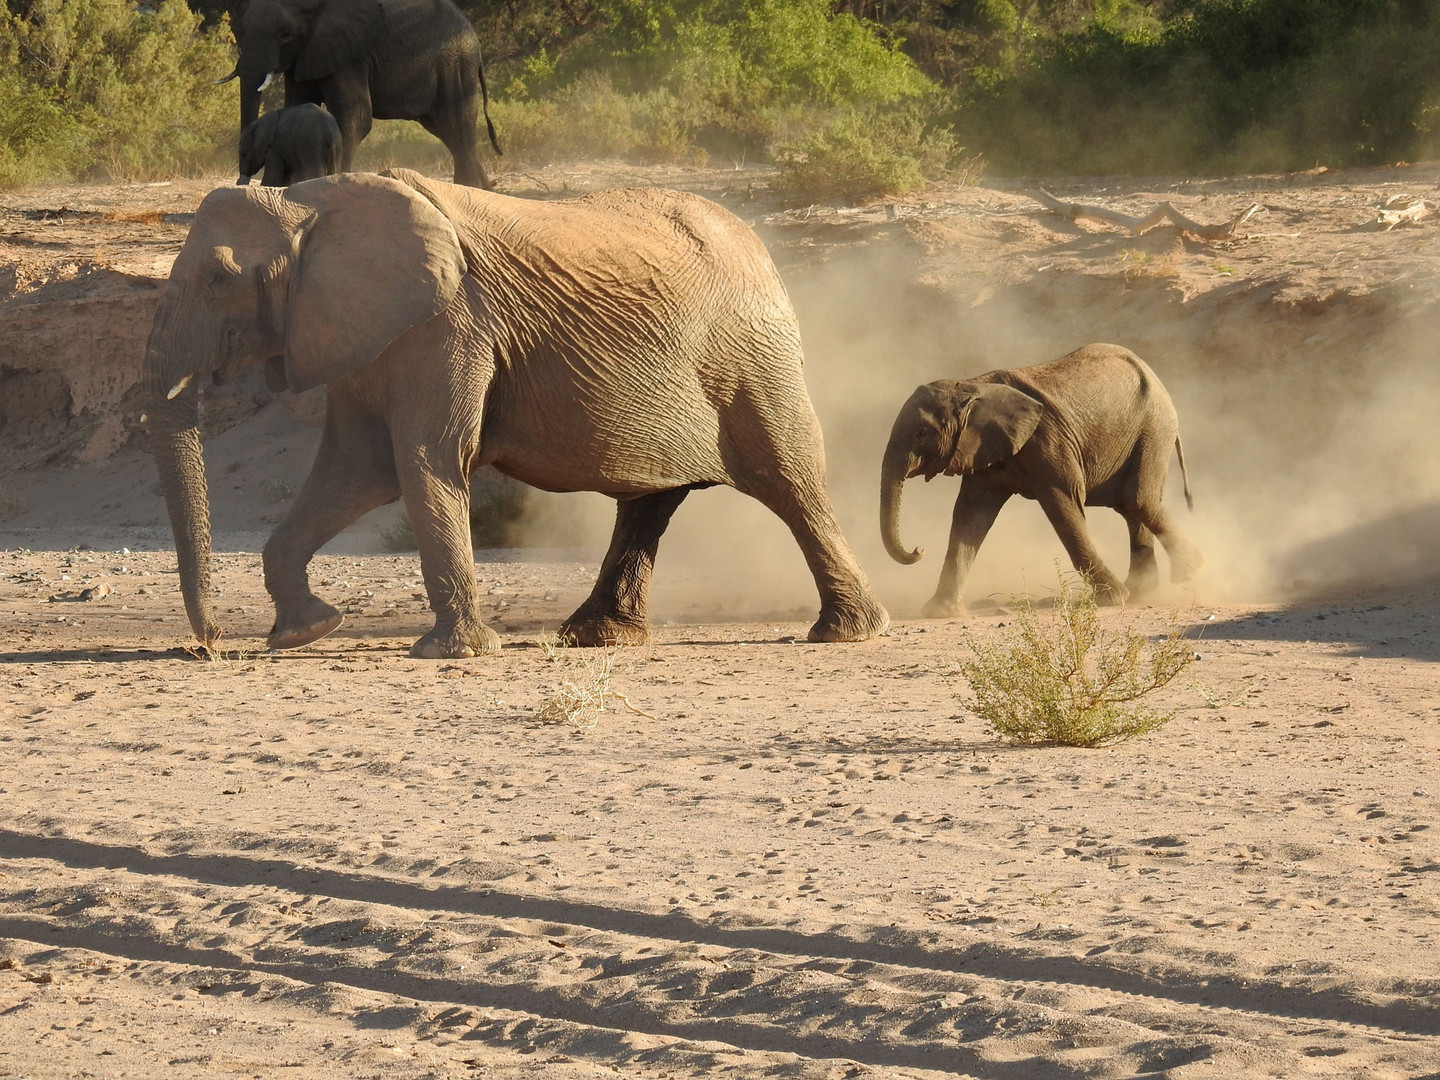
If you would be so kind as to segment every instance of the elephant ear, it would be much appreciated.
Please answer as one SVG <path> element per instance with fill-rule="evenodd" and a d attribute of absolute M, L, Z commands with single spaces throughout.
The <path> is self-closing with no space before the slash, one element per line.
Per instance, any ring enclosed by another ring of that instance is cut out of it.
<path fill-rule="evenodd" d="M 467 268 L 454 226 L 429 202 L 403 184 L 370 174 L 345 174 L 292 188 L 291 201 L 314 211 L 297 229 L 297 254 L 286 300 L 284 376 L 290 389 L 298 393 L 364 368 L 409 328 L 433 318 L 449 305 Z"/>
<path fill-rule="evenodd" d="M 986 383 L 975 386 L 973 395 L 962 409 L 954 456 L 946 471 L 952 474 L 970 474 L 999 463 L 1019 451 L 1034 433 L 1042 418 L 1044 407 L 1039 401 L 1010 386 Z"/>
<path fill-rule="evenodd" d="M 310 82 L 327 77 L 339 69 L 358 60 L 378 44 L 384 36 L 385 16 L 380 0 L 330 0 L 321 6 L 298 54 L 294 69 L 295 81 Z"/>

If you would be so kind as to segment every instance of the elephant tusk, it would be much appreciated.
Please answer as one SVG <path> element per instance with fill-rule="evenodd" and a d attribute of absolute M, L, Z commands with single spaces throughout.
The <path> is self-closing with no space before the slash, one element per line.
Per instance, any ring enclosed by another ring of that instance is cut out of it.
<path fill-rule="evenodd" d="M 193 379 L 194 373 L 186 375 L 175 384 L 168 392 L 166 396 L 166 400 L 172 400 L 185 390 Z"/>
<path fill-rule="evenodd" d="M 214 80 L 214 85 L 221 85 L 239 77 L 238 64 L 237 67 L 228 75 L 220 79 Z"/>
<path fill-rule="evenodd" d="M 272 72 L 267 74 L 264 80 L 258 88 L 257 92 L 264 92 L 271 84 L 274 73 Z"/>

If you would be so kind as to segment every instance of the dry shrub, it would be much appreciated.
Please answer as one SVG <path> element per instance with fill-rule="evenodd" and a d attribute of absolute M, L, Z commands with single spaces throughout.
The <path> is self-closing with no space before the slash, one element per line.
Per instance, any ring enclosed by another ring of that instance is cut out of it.
<path fill-rule="evenodd" d="M 1154 641 L 1131 626 L 1102 627 L 1094 590 L 1082 577 L 1062 577 L 1053 614 L 1043 619 L 1028 598 L 1017 606 L 1016 619 L 1003 641 L 992 645 L 968 637 L 972 658 L 959 664 L 974 696 L 973 708 L 995 734 L 1023 743 L 1097 747 L 1151 732 L 1173 719 L 1174 713 L 1137 704 L 1143 697 L 1173 681 L 1196 657 L 1190 642 L 1184 638 L 1177 613 L 1168 632 Z"/>
<path fill-rule="evenodd" d="M 592 729 L 598 725 L 600 714 L 605 711 L 606 698 L 610 693 L 614 652 L 606 649 L 577 671 L 575 678 L 562 681 L 546 699 L 539 712 L 540 721 L 548 723 L 564 723 L 580 729 Z"/>
<path fill-rule="evenodd" d="M 578 662 L 574 669 L 574 678 L 564 680 L 550 693 L 539 710 L 539 719 L 546 723 L 564 723 L 581 730 L 595 729 L 611 698 L 618 701 L 629 711 L 639 716 L 655 719 L 651 715 L 635 707 L 625 696 L 613 690 L 611 684 L 616 649 L 607 648 L 586 662 Z M 556 636 L 539 642 L 548 660 L 555 663 L 568 650 L 563 638 Z"/>

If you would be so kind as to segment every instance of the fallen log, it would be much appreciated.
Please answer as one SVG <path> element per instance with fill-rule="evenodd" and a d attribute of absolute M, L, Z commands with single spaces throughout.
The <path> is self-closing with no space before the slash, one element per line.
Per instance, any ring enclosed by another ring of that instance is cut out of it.
<path fill-rule="evenodd" d="M 1383 226 L 1385 231 L 1389 231 L 1400 225 L 1415 224 L 1429 215 L 1429 210 L 1424 200 L 1404 195 L 1393 195 L 1385 201 L 1376 220 L 1376 224 Z"/>
<path fill-rule="evenodd" d="M 1161 203 L 1149 214 L 1143 217 L 1135 217 L 1102 207 L 1063 202 L 1041 188 L 1040 193 L 1030 196 L 1048 210 L 1071 220 L 1090 219 L 1121 227 L 1129 231 L 1131 235 L 1138 235 L 1167 221 L 1175 225 L 1182 233 L 1204 240 L 1222 240 L 1231 238 L 1238 227 L 1260 209 L 1260 204 L 1252 204 L 1229 221 L 1214 225 L 1204 225 L 1185 216 L 1167 201 Z"/>

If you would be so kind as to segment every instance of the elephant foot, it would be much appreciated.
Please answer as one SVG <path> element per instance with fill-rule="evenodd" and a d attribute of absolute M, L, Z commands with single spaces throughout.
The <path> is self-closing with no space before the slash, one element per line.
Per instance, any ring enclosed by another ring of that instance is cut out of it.
<path fill-rule="evenodd" d="M 1206 563 L 1205 558 L 1198 549 L 1191 548 L 1171 558 L 1171 581 L 1175 584 L 1184 584 L 1192 580 L 1202 570 Z"/>
<path fill-rule="evenodd" d="M 1123 605 L 1129 597 L 1128 589 L 1116 580 L 1093 582 L 1096 603 L 1101 606 L 1116 606 Z"/>
<path fill-rule="evenodd" d="M 966 605 L 958 598 L 953 599 L 942 597 L 938 594 L 927 601 L 922 608 L 922 617 L 929 619 L 963 618 L 967 613 Z"/>
<path fill-rule="evenodd" d="M 886 609 L 870 597 L 866 596 L 856 600 L 830 603 L 822 606 L 819 618 L 809 631 L 807 639 L 811 642 L 857 642 L 867 640 L 884 632 L 891 623 Z"/>
<path fill-rule="evenodd" d="M 638 646 L 647 644 L 653 639 L 648 622 L 624 620 L 611 617 L 581 617 L 578 612 L 560 627 L 557 636 L 571 645 L 578 647 Z"/>
<path fill-rule="evenodd" d="M 340 626 L 343 622 L 343 615 L 331 605 L 312 595 L 298 612 L 290 616 L 278 616 L 267 639 L 267 647 L 274 650 L 298 648 L 325 637 Z"/>
<path fill-rule="evenodd" d="M 421 659 L 460 659 L 495 653 L 501 649 L 501 640 L 494 630 L 484 624 L 476 622 L 463 627 L 442 628 L 438 626 L 416 641 L 410 650 L 410 656 Z"/>
<path fill-rule="evenodd" d="M 1142 576 L 1131 575 L 1125 580 L 1124 587 L 1129 599 L 1141 600 L 1153 593 L 1159 586 L 1159 575 L 1153 571 Z"/>

